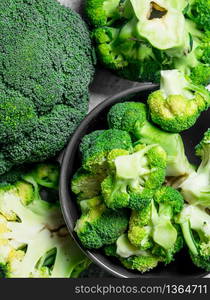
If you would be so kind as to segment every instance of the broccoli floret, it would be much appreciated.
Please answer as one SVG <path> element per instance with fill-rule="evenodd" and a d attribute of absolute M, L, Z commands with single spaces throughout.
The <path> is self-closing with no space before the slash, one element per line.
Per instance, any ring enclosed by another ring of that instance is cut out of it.
<path fill-rule="evenodd" d="M 159 77 L 159 71 L 161 67 L 161 57 L 152 48 L 148 43 L 143 43 L 135 37 L 135 19 L 133 19 L 130 21 L 120 29 L 112 27 L 99 27 L 93 31 L 93 37 L 97 44 L 96 48 L 100 62 L 109 68 L 116 71 L 119 75 L 131 80 L 139 81 L 156 81 Z"/>
<path fill-rule="evenodd" d="M 89 150 L 91 147 L 93 143 L 95 143 L 96 138 L 105 131 L 103 130 L 98 130 L 91 132 L 92 133 L 86 135 L 83 137 L 81 142 L 79 146 L 79 149 L 83 157 L 85 154 L 85 152 L 89 151 Z"/>
<path fill-rule="evenodd" d="M 160 90 L 154 92 L 149 95 L 148 102 L 150 113 L 151 118 L 153 122 L 157 124 L 164 130 L 175 133 L 180 132 L 189 128 L 193 126 L 200 115 L 200 113 L 208 108 L 210 104 L 210 94 L 204 87 L 193 84 L 191 81 L 186 79 L 183 73 L 177 70 L 168 70 L 166 71 L 161 71 L 161 81 Z"/>
<path fill-rule="evenodd" d="M 2 0 L 0 4 L 0 90 L 1 97 L 0 114 L 0 135 L 1 141 L 0 164 L 0 174 L 7 172 L 14 165 L 30 162 L 41 161 L 57 154 L 65 145 L 69 138 L 88 110 L 88 86 L 93 76 L 95 59 L 89 32 L 85 24 L 79 15 L 70 9 L 60 5 L 56 0 L 31 1 L 21 0 L 17 2 Z"/>
<path fill-rule="evenodd" d="M 111 244 L 115 242 L 120 235 L 127 229 L 128 223 L 128 215 L 127 211 L 122 210 L 114 211 L 106 208 L 104 204 L 100 204 L 96 206 L 83 213 L 82 214 L 79 220 L 77 220 L 75 230 L 80 240 L 84 247 L 91 249 L 92 248 L 99 248 L 105 245 Z"/>
<path fill-rule="evenodd" d="M 159 257 L 162 257 L 162 261 L 166 264 L 170 263 L 174 258 L 174 254 L 179 251 L 182 246 L 182 242 L 181 235 L 178 228 L 174 224 L 174 219 L 176 215 L 180 212 L 183 206 L 184 202 L 183 198 L 180 193 L 172 188 L 173 187 L 164 186 L 156 192 L 147 207 L 137 212 L 133 211 L 131 216 L 129 225 L 128 238 L 131 243 L 135 247 L 140 250 L 149 250 L 153 254 Z"/>
<path fill-rule="evenodd" d="M 124 266 L 128 269 L 136 270 L 141 272 L 142 273 L 149 271 L 155 268 L 161 260 L 159 257 L 154 255 L 149 251 L 140 250 L 132 245 L 129 241 L 126 234 L 122 234 L 118 239 L 115 248 L 111 244 L 112 248 L 110 250 L 110 248 L 105 250 L 106 254 L 108 251 L 108 255 L 116 256 Z M 115 255 L 114 251 L 116 248 L 116 253 Z"/>
<path fill-rule="evenodd" d="M 93 26 L 101 26 L 110 25 L 117 20 L 120 16 L 119 5 L 121 1 L 122 0 L 86 0 L 86 4 L 85 9 L 87 15 L 90 21 Z"/>
<path fill-rule="evenodd" d="M 101 188 L 101 183 L 104 179 L 106 175 L 102 173 L 98 174 L 93 174 L 86 171 L 82 169 L 79 169 L 74 175 L 71 182 L 71 189 L 77 196 L 78 201 L 82 200 L 92 198 L 100 194 Z"/>
<path fill-rule="evenodd" d="M 122 102 L 114 105 L 110 110 L 108 114 L 108 121 L 110 128 L 120 129 L 129 132 L 133 136 L 135 141 L 147 144 L 158 144 L 166 151 L 167 155 L 167 167 L 166 176 L 178 176 L 188 174 L 193 171 L 193 167 L 189 163 L 186 157 L 183 142 L 181 136 L 178 134 L 165 132 L 154 126 L 147 121 L 147 112 L 146 107 L 143 103 L 133 102 Z"/>
<path fill-rule="evenodd" d="M 200 143 L 196 148 L 196 154 L 201 157 L 202 160 L 200 166 L 198 167 L 197 172 L 193 172 L 181 185 L 180 187 L 183 195 L 186 201 L 191 204 L 200 205 L 204 207 L 209 207 L 210 209 L 210 154 L 210 128 L 204 135 L 203 139 Z"/>
<path fill-rule="evenodd" d="M 190 0 L 189 3 L 188 9 L 186 13 L 188 17 L 198 25 L 202 30 L 204 29 L 209 30 L 210 26 L 210 1 L 208 0 Z"/>
<path fill-rule="evenodd" d="M 177 223 L 180 224 L 185 241 L 188 247 L 191 258 L 193 263 L 198 267 L 205 269 L 206 271 L 210 271 L 210 217 L 208 213 L 202 208 L 198 207 L 194 205 L 186 205 L 183 209 L 177 219 Z"/>
<path fill-rule="evenodd" d="M 164 181 L 165 177 L 166 161 L 166 153 L 159 145 L 151 145 L 147 146 L 143 145 L 139 145 L 134 148 L 134 154 L 121 155 L 121 152 L 114 158 L 115 171 L 106 178 L 104 180 L 101 185 L 103 197 L 106 205 L 110 208 L 115 209 L 127 207 L 137 210 L 141 209 L 147 205 L 148 201 L 150 201 L 156 189 L 160 187 Z"/>
<path fill-rule="evenodd" d="M 109 152 L 113 149 L 121 149 L 130 150 L 132 147 L 132 142 L 130 137 L 128 133 L 121 130 L 111 129 L 103 132 L 99 135 L 92 141 L 92 145 L 85 151 L 83 151 L 82 164 L 82 166 L 84 169 L 93 173 L 102 173 L 106 172 L 107 167 L 107 163 L 106 159 Z"/>
<path fill-rule="evenodd" d="M 78 276 L 81 271 L 88 266 L 89 261 L 79 249 L 70 237 L 65 226 L 58 203 L 50 203 L 42 200 L 40 194 L 37 198 L 37 193 L 33 185 L 25 181 L 21 181 L 13 185 L 8 185 L 0 188 L 0 276 L 12 278 L 27 278 L 31 277 L 36 278 L 43 277 L 58 278 Z M 32 180 L 36 181 L 36 177 Z M 36 175 L 36 170 L 33 171 Z"/>

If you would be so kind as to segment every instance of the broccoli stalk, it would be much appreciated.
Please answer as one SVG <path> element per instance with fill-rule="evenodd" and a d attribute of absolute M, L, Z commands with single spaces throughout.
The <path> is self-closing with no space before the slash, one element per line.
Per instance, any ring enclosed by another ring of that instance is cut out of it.
<path fill-rule="evenodd" d="M 106 178 L 105 178 L 101 185 L 103 195 L 105 203 L 109 208 L 116 209 L 124 207 L 129 207 L 138 210 L 147 205 L 156 189 L 160 187 L 164 181 L 165 177 L 166 159 L 166 155 L 164 150 L 160 146 L 154 145 L 144 146 L 146 145 L 139 145 L 134 148 L 135 153 L 131 154 L 123 155 L 119 152 L 116 156 L 117 149 L 115 152 L 115 156 L 113 161 L 114 165 L 114 171 Z"/>
<path fill-rule="evenodd" d="M 210 271 L 210 217 L 208 213 L 202 208 L 198 207 L 194 205 L 185 205 L 179 216 L 177 218 L 177 223 L 180 224 L 185 241 L 189 249 L 190 255 L 192 260 L 195 265 L 206 270 L 206 271 Z"/>
<path fill-rule="evenodd" d="M 193 84 L 191 81 L 186 79 L 183 73 L 177 70 L 169 70 L 165 71 L 161 71 L 161 81 L 160 90 L 154 92 L 149 95 L 148 102 L 151 117 L 153 122 L 157 124 L 164 130 L 171 132 L 179 132 L 187 129 L 193 126 L 200 115 L 200 113 L 208 108 L 210 104 L 210 94 L 204 87 Z"/>
<path fill-rule="evenodd" d="M 193 172 L 181 185 L 180 187 L 183 195 L 188 203 L 205 207 L 209 207 L 210 209 L 210 154 L 209 156 L 210 150 L 210 130 L 208 130 L 204 135 L 204 137 L 200 143 L 196 148 L 196 154 L 201 157 L 202 160 L 200 165 L 197 170 L 197 172 Z"/>
<path fill-rule="evenodd" d="M 167 155 L 167 165 L 166 176 L 179 176 L 189 174 L 193 171 L 193 167 L 189 163 L 186 156 L 182 139 L 179 134 L 175 134 L 165 132 L 154 126 L 147 121 L 147 112 L 146 107 L 143 103 L 133 102 L 122 102 L 124 103 L 115 104 L 110 110 L 108 114 L 108 122 L 110 127 L 112 128 L 124 130 L 130 133 L 134 138 L 134 140 L 144 144 L 158 144 L 166 151 Z"/>

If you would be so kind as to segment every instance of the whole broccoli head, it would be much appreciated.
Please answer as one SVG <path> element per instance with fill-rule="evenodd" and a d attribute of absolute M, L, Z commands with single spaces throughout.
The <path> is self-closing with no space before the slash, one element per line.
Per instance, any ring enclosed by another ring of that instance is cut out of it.
<path fill-rule="evenodd" d="M 160 187 L 164 181 L 165 177 L 166 161 L 166 153 L 159 145 L 139 145 L 134 148 L 135 153 L 130 154 L 128 153 L 123 155 L 120 150 L 118 154 L 116 149 L 115 154 L 113 158 L 112 158 L 114 170 L 104 180 L 101 185 L 103 197 L 106 205 L 110 208 L 115 209 L 127 207 L 137 210 L 141 209 L 147 205 L 154 193 L 156 189 Z M 112 157 L 112 152 L 110 154 Z"/>
<path fill-rule="evenodd" d="M 97 249 L 102 247 L 102 246 L 114 243 L 121 234 L 127 229 L 128 223 L 128 215 L 127 211 L 123 210 L 114 211 L 106 208 L 104 204 L 99 203 L 99 204 L 94 201 L 96 205 L 92 205 L 88 204 L 89 209 L 83 210 L 81 217 L 77 221 L 75 228 L 77 235 L 84 247 Z"/>
<path fill-rule="evenodd" d="M 124 102 L 115 104 L 110 110 L 108 114 L 108 121 L 110 128 L 114 128 L 124 130 L 130 133 L 133 137 L 134 141 L 149 145 L 152 144 L 158 144 L 164 149 L 167 154 L 167 168 L 166 172 L 167 176 L 178 176 L 188 174 L 192 172 L 193 170 L 186 157 L 183 142 L 181 136 L 178 134 L 165 132 L 154 126 L 148 122 L 147 117 L 148 113 L 146 107 L 143 103 L 133 102 Z"/>
<path fill-rule="evenodd" d="M 54 155 L 64 147 L 70 135 L 87 112 L 88 104 L 88 87 L 94 72 L 94 57 L 89 33 L 85 24 L 77 14 L 71 10 L 62 6 L 55 0 L 33 0 L 7 1 L 3 0 L 0 4 L 0 83 L 1 103 L 0 107 L 1 151 L 1 160 L 6 162 L 0 168 L 0 175 L 9 170 L 13 165 L 42 160 Z"/>
<path fill-rule="evenodd" d="M 58 202 L 58 194 L 56 194 L 56 202 L 48 202 L 42 199 L 41 192 L 41 186 L 53 187 L 57 181 L 58 171 L 57 166 L 41 164 L 25 176 L 25 180 L 19 181 L 12 185 L 6 185 L 0 188 L 0 277 L 19 278 L 59 278 L 78 277 L 81 272 L 89 266 L 89 261 L 79 250 L 73 241 L 69 236 L 62 217 Z"/>
<path fill-rule="evenodd" d="M 210 128 L 204 135 L 203 139 L 200 143 L 196 148 L 196 153 L 201 159 L 201 163 L 196 172 L 194 172 L 181 184 L 180 188 L 183 195 L 185 199 L 188 203 L 210 208 Z"/>
<path fill-rule="evenodd" d="M 180 132 L 189 128 L 193 126 L 200 115 L 200 113 L 208 108 L 210 104 L 210 93 L 202 86 L 197 85 L 193 84 L 190 80 L 186 79 L 184 75 L 181 71 L 175 70 L 169 70 L 165 71 L 161 71 L 161 81 L 160 90 L 154 92 L 149 95 L 148 102 L 151 117 L 152 121 L 160 126 L 164 130 L 171 132 Z"/>
<path fill-rule="evenodd" d="M 179 216 L 177 218 L 177 223 L 181 225 L 183 235 L 189 251 L 192 261 L 196 266 L 201 268 L 207 271 L 210 271 L 210 216 L 205 210 L 205 209 L 198 206 L 192 205 L 185 205 Z"/>

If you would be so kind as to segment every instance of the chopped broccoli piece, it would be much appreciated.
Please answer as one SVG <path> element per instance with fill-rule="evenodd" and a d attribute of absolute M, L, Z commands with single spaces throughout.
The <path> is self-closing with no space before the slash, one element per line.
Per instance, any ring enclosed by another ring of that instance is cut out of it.
<path fill-rule="evenodd" d="M 103 132 L 95 138 L 92 142 L 91 146 L 85 151 L 83 151 L 82 164 L 82 166 L 84 169 L 93 173 L 102 173 L 106 172 L 107 166 L 107 164 L 106 159 L 109 152 L 113 149 L 122 149 L 129 150 L 132 148 L 132 144 L 131 139 L 128 133 L 121 130 L 111 129 Z"/>
<path fill-rule="evenodd" d="M 77 277 L 81 271 L 88 267 L 90 262 L 78 248 L 69 235 L 65 226 L 59 206 L 58 201 L 54 203 L 50 203 L 42 200 L 40 195 L 37 194 L 37 188 L 39 192 L 38 182 L 36 182 L 39 165 L 35 170 L 30 173 L 30 178 L 35 173 L 35 177 L 31 180 L 37 184 L 36 188 L 31 184 L 25 181 L 20 181 L 13 185 L 8 185 L 0 188 L 0 277 L 17 278 L 60 278 Z M 41 170 L 51 170 L 51 178 L 56 178 L 57 174 L 57 169 L 53 169 L 50 164 L 49 167 L 41 165 Z M 44 180 L 44 183 L 49 182 Z"/>
<path fill-rule="evenodd" d="M 202 29 L 204 29 L 209 30 L 210 26 L 210 1 L 208 0 L 190 0 L 189 3 L 188 9 L 186 13 L 189 18 L 193 21 Z"/>
<path fill-rule="evenodd" d="M 134 148 L 134 154 L 121 155 L 121 152 L 114 160 L 115 170 L 114 174 L 110 174 L 107 178 L 105 178 L 101 185 L 103 197 L 106 205 L 110 208 L 115 209 L 127 207 L 137 210 L 141 209 L 147 205 L 148 201 L 150 201 L 156 189 L 160 187 L 164 181 L 165 177 L 166 161 L 166 153 L 159 145 L 151 145 L 147 146 L 143 145 L 139 145 Z"/>
<path fill-rule="evenodd" d="M 82 213 L 81 217 L 77 221 L 76 225 L 75 230 L 80 240 L 84 247 L 90 248 L 99 248 L 105 245 L 111 244 L 115 242 L 120 235 L 127 229 L 128 223 L 128 215 L 127 211 L 123 210 L 114 211 L 106 208 L 104 204 L 99 204 L 98 206 L 92 207 L 88 210 Z"/>
<path fill-rule="evenodd" d="M 110 128 L 120 129 L 129 132 L 133 136 L 135 141 L 146 144 L 158 144 L 166 151 L 167 155 L 167 167 L 166 176 L 178 176 L 188 174 L 192 172 L 193 168 L 188 161 L 186 156 L 182 139 L 179 134 L 165 132 L 154 126 L 147 121 L 147 112 L 146 107 L 143 103 L 133 102 L 122 102 L 114 105 L 110 110 L 108 114 L 108 121 Z"/>
<path fill-rule="evenodd" d="M 194 84 L 190 81 L 186 79 L 183 73 L 177 70 L 168 70 L 166 71 L 161 71 L 161 81 L 160 90 L 154 92 L 149 95 L 148 102 L 151 117 L 153 122 L 157 124 L 164 130 L 171 132 L 180 132 L 189 128 L 193 126 L 200 115 L 200 113 L 208 108 L 210 104 L 210 94 L 204 87 L 200 86 Z"/>
<path fill-rule="evenodd" d="M 198 267 L 205 269 L 206 271 L 210 271 L 210 215 L 206 212 L 204 208 L 198 207 L 194 205 L 185 205 L 179 216 L 177 218 L 177 223 L 180 224 L 185 241 L 188 247 L 191 258 L 193 263 Z"/>
<path fill-rule="evenodd" d="M 86 4 L 85 9 L 87 15 L 91 23 L 95 26 L 101 26 L 110 25 L 117 20 L 120 16 L 119 5 L 121 1 L 122 0 L 86 0 Z"/>
<path fill-rule="evenodd" d="M 204 135 L 203 139 L 200 143 L 196 148 L 196 154 L 201 157 L 202 161 L 196 172 L 194 172 L 181 184 L 180 188 L 183 195 L 185 199 L 188 203 L 210 208 L 210 128 Z"/>
<path fill-rule="evenodd" d="M 161 260 L 167 264 L 171 262 L 174 258 L 175 253 L 179 251 L 183 244 L 179 230 L 174 223 L 174 219 L 176 215 L 180 212 L 183 206 L 184 202 L 183 198 L 180 193 L 171 187 L 167 186 L 162 186 L 154 195 L 148 206 L 140 211 L 133 211 L 131 216 L 129 225 L 128 238 L 131 244 L 140 250 L 145 251 L 149 250 L 153 254 L 157 256 L 162 258 Z"/>

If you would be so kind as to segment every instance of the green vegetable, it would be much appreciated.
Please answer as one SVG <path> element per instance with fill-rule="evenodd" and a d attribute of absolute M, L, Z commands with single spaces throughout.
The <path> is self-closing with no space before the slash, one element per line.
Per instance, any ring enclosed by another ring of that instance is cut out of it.
<path fill-rule="evenodd" d="M 0 277 L 19 278 L 59 278 L 78 277 L 83 270 L 88 267 L 90 262 L 78 248 L 69 235 L 65 226 L 57 199 L 52 203 L 42 200 L 40 193 L 41 191 L 41 186 L 46 186 L 54 189 L 58 174 L 57 166 L 40 164 L 29 174 L 25 175 L 25 180 L 20 181 L 12 185 L 6 185 L 0 188 Z M 34 184 L 29 183 L 29 178 Z"/>
<path fill-rule="evenodd" d="M 174 224 L 174 219 L 176 215 L 180 212 L 183 206 L 184 202 L 183 198 L 180 193 L 172 188 L 167 186 L 163 186 L 154 194 L 153 199 L 144 209 L 138 212 L 133 210 L 131 217 L 129 226 L 128 237 L 132 245 L 141 250 L 149 250 L 155 255 L 162 257 L 162 259 L 166 264 L 170 262 L 174 259 L 174 254 L 179 251 L 182 246 L 182 239 L 180 238 L 180 234 L 178 230 Z"/>
<path fill-rule="evenodd" d="M 133 136 L 135 141 L 146 144 L 158 144 L 166 151 L 167 155 L 167 170 L 166 172 L 167 176 L 178 176 L 182 175 L 189 174 L 193 171 L 193 167 L 189 163 L 185 155 L 184 147 L 182 139 L 179 134 L 174 134 L 165 132 L 159 129 L 148 122 L 147 117 L 147 112 L 146 107 L 143 103 L 133 102 L 122 102 L 114 105 L 110 110 L 108 114 L 108 122 L 110 127 L 112 128 L 124 130 L 128 132 Z"/>
<path fill-rule="evenodd" d="M 180 188 L 183 195 L 185 199 L 188 203 L 201 206 L 210 208 L 210 128 L 204 135 L 203 139 L 200 143 L 196 148 L 196 154 L 201 157 L 201 163 L 196 172 L 194 172 L 181 184 Z"/>
<path fill-rule="evenodd" d="M 148 102 L 151 117 L 153 122 L 157 124 L 164 130 L 171 132 L 180 132 L 189 128 L 193 126 L 200 115 L 200 113 L 208 108 L 210 104 L 210 94 L 204 87 L 200 86 L 194 84 L 190 81 L 185 78 L 184 74 L 177 70 L 169 70 L 167 71 L 161 71 L 161 81 L 160 90 L 154 92 L 149 95 Z"/>
<path fill-rule="evenodd" d="M 189 251 L 192 261 L 196 266 L 206 270 L 206 271 L 210 271 L 210 217 L 208 213 L 202 208 L 198 207 L 194 205 L 185 205 L 184 209 L 181 212 L 177 219 L 177 223 L 181 225 L 183 235 Z"/>
<path fill-rule="evenodd" d="M 62 6 L 55 0 L 20 0 L 15 2 L 11 0 L 2 0 L 0 5 L 0 124 L 1 151 L 0 156 L 0 175 L 5 173 L 15 165 L 25 163 L 41 161 L 55 155 L 64 147 L 68 139 L 84 116 L 88 107 L 88 86 L 93 77 L 94 69 L 94 55 L 89 34 L 85 24 L 77 14 L 71 10 Z"/>
<path fill-rule="evenodd" d="M 113 209 L 117 209 L 127 207 L 137 210 L 142 209 L 150 200 L 156 189 L 160 187 L 164 181 L 165 177 L 166 161 L 166 153 L 159 145 L 151 145 L 147 146 L 143 145 L 139 145 L 134 148 L 135 153 L 130 154 L 128 153 L 124 155 L 117 150 L 114 150 L 114 158 L 112 152 L 109 154 L 112 158 L 114 166 L 114 169 L 109 176 L 105 178 L 101 185 L 103 195 L 106 206 Z"/>
<path fill-rule="evenodd" d="M 106 158 L 109 152 L 113 149 L 123 149 L 128 150 L 132 148 L 132 144 L 131 139 L 128 133 L 122 130 L 110 129 L 111 130 L 106 130 L 102 132 L 99 136 L 97 130 L 96 135 L 92 132 L 90 137 L 87 136 L 81 146 L 82 150 L 82 167 L 86 170 L 93 173 L 102 173 L 106 172 L 107 166 L 106 162 Z M 89 138 L 92 143 L 88 144 Z"/>
<path fill-rule="evenodd" d="M 210 82 L 209 56 L 209 10 L 209 0 L 180 0 L 182 1 L 173 0 L 169 1 L 163 0 L 150 1 L 146 0 L 128 0 L 122 1 L 116 0 L 86 0 L 86 9 L 88 18 L 93 27 L 93 39 L 95 42 L 99 61 L 108 68 L 113 70 L 119 75 L 125 78 L 136 81 L 149 81 L 158 82 L 160 77 L 160 70 L 179 69 L 191 78 L 194 83 L 206 85 Z"/>
<path fill-rule="evenodd" d="M 114 243 L 117 239 L 126 229 L 128 225 L 128 213 L 123 210 L 114 211 L 106 208 L 105 204 L 98 204 L 94 201 L 96 205 L 90 205 L 90 200 L 87 200 L 89 204 L 85 205 L 86 208 L 89 207 L 88 209 L 83 209 L 81 217 L 77 221 L 76 225 L 75 230 L 83 246 L 90 249 L 93 248 L 97 249 L 105 245 Z M 84 208 L 84 202 L 83 204 L 82 208 Z"/>

